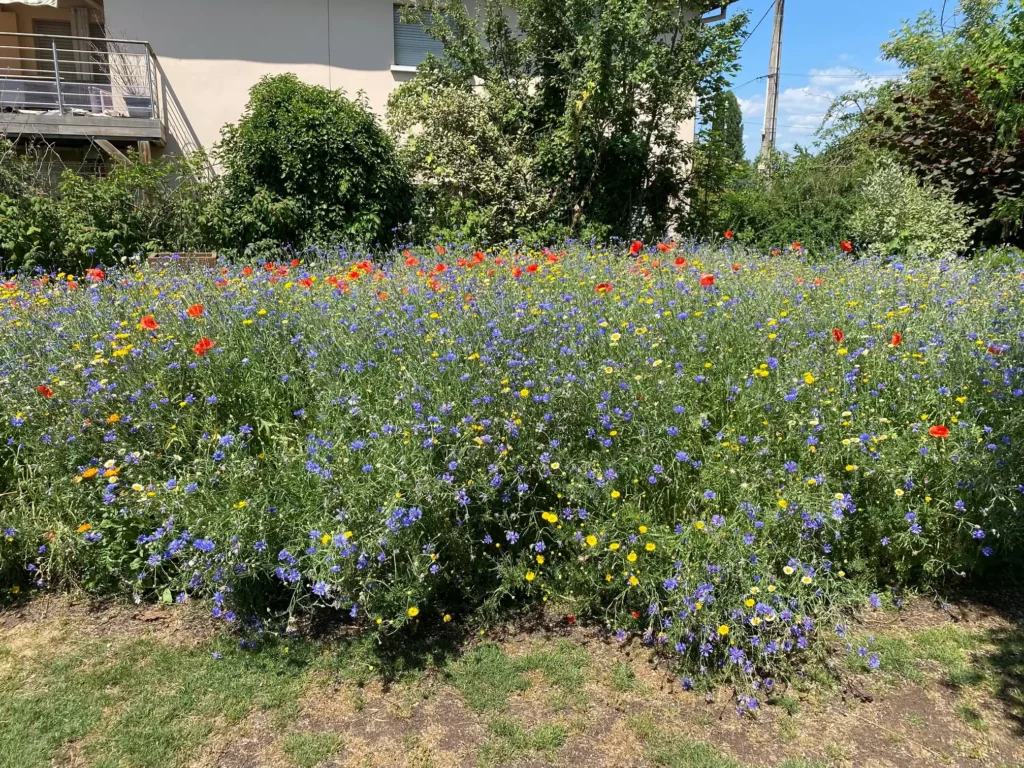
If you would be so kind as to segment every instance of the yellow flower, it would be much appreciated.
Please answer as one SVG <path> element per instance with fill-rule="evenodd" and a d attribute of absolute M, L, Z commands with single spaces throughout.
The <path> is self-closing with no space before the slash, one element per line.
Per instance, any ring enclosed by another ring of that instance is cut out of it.
<path fill-rule="evenodd" d="M 648 529 L 645 525 L 641 525 L 638 529 L 639 533 L 643 534 L 647 533 Z"/>
<path fill-rule="evenodd" d="M 640 583 L 638 579 L 635 575 L 631 575 L 629 578 L 629 582 L 631 586 L 636 586 Z"/>
<path fill-rule="evenodd" d="M 121 418 L 117 413 L 109 415 L 107 419 L 107 423 L 116 423 L 120 421 Z"/>
<path fill-rule="evenodd" d="M 620 547 L 621 545 L 617 542 L 613 542 L 609 545 L 609 549 L 613 551 L 617 551 Z"/>
<path fill-rule="evenodd" d="M 77 531 L 80 533 L 84 533 L 88 531 L 93 527 L 88 523 L 84 523 L 78 527 Z"/>
<path fill-rule="evenodd" d="M 621 334 L 617 332 L 610 334 L 610 339 L 613 341 L 617 341 L 621 338 Z"/>
<path fill-rule="evenodd" d="M 805 575 L 801 578 L 801 582 L 806 585 L 812 584 L 812 580 L 810 576 Z"/>
<path fill-rule="evenodd" d="M 558 518 L 554 513 L 548 512 L 544 512 L 541 516 L 543 520 L 552 524 L 557 522 Z"/>
<path fill-rule="evenodd" d="M 91 467 L 82 472 L 82 477 L 86 479 L 94 477 L 98 473 L 98 469 L 95 467 Z"/>
<path fill-rule="evenodd" d="M 543 555 L 538 554 L 535 559 L 538 564 L 542 565 L 545 561 L 545 559 Z"/>
<path fill-rule="evenodd" d="M 904 490 L 899 488 L 898 487 L 895 491 L 895 495 L 899 497 L 904 495 Z"/>
<path fill-rule="evenodd" d="M 557 462 L 552 462 L 550 466 L 552 470 L 557 470 L 560 468 L 560 464 Z"/>
<path fill-rule="evenodd" d="M 597 542 L 596 536 L 592 535 L 588 535 L 585 540 L 588 546 L 592 547 L 596 546 Z"/>
<path fill-rule="evenodd" d="M 809 385 L 815 383 L 815 378 L 810 372 L 806 372 L 803 377 L 804 382 Z"/>
<path fill-rule="evenodd" d="M 530 390 L 526 388 L 522 388 L 519 393 L 520 397 L 525 398 L 529 396 L 530 392 Z"/>
<path fill-rule="evenodd" d="M 529 582 L 531 582 L 536 578 L 536 574 L 531 570 L 532 571 L 528 571 L 525 575 L 525 579 Z"/>
<path fill-rule="evenodd" d="M 702 521 L 696 521 L 695 524 L 695 528 L 698 530 L 704 530 L 706 524 Z"/>
<path fill-rule="evenodd" d="M 794 573 L 795 569 L 788 565 L 783 568 L 783 572 L 787 575 L 791 575 Z"/>
<path fill-rule="evenodd" d="M 627 556 L 627 560 L 630 562 L 635 562 L 637 559 L 637 555 L 635 552 L 631 551 Z"/>
<path fill-rule="evenodd" d="M 407 609 L 407 614 L 410 618 L 414 618 L 419 615 L 419 610 L 417 606 L 413 606 Z"/>
<path fill-rule="evenodd" d="M 656 544 L 652 542 L 648 542 L 645 546 L 645 550 L 649 552 L 653 552 L 656 548 Z"/>
<path fill-rule="evenodd" d="M 777 589 L 776 585 L 773 584 L 768 586 L 768 591 L 769 593 L 773 593 Z"/>
<path fill-rule="evenodd" d="M 615 499 L 620 498 L 621 494 L 618 490 L 613 490 L 610 495 L 611 495 L 611 498 Z"/>
<path fill-rule="evenodd" d="M 748 598 L 744 603 L 746 607 L 751 608 L 755 606 L 756 602 L 754 599 L 752 599 Z"/>
<path fill-rule="evenodd" d="M 785 499 L 782 499 L 778 500 L 778 506 L 783 509 L 787 508 L 788 504 L 788 503 Z"/>
<path fill-rule="evenodd" d="M 320 538 L 322 544 L 327 544 L 330 542 L 331 538 L 328 534 L 323 534 Z"/>
<path fill-rule="evenodd" d="M 718 632 L 719 636 L 724 637 L 728 635 L 730 631 L 730 629 L 728 625 L 723 624 L 718 627 Z"/>

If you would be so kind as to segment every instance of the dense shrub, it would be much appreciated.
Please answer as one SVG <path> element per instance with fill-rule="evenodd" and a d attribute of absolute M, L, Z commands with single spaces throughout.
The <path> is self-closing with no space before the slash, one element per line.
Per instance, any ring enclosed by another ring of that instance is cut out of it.
<path fill-rule="evenodd" d="M 762 172 L 757 163 L 744 163 L 737 166 L 721 192 L 709 203 L 701 202 L 709 221 L 716 223 L 710 230 L 718 235 L 728 230 L 734 231 L 739 241 L 765 252 L 799 241 L 804 247 L 817 254 L 837 248 L 842 241 L 850 238 L 849 220 L 859 204 L 863 183 L 871 167 L 871 158 L 852 157 L 844 152 L 826 151 L 816 155 L 799 148 L 793 156 L 780 153 L 771 158 L 771 173 Z"/>
<path fill-rule="evenodd" d="M 856 209 L 849 222 L 850 232 L 874 255 L 917 255 L 938 256 L 956 254 L 965 248 L 975 227 L 969 209 L 955 202 L 951 191 L 921 184 L 913 174 L 892 159 L 880 161 L 865 183 Z"/>
<path fill-rule="evenodd" d="M 300 245 L 337 239 L 352 242 L 388 242 L 394 238 L 393 229 L 407 221 L 410 213 L 410 187 L 391 141 L 363 100 L 350 101 L 340 91 L 304 84 L 293 74 L 263 78 L 251 91 L 246 111 L 237 125 L 226 126 L 216 157 L 225 170 L 224 185 L 227 206 L 231 212 L 231 241 L 236 248 L 263 241 Z"/>
<path fill-rule="evenodd" d="M 205 157 L 200 152 L 186 159 L 175 158 L 144 164 L 133 153 L 126 164 L 115 164 L 103 176 L 83 176 L 70 169 L 63 172 L 54 186 L 34 156 L 18 154 L 8 145 L 0 150 L 9 164 L 0 184 L 0 269 L 38 266 L 77 271 L 100 264 L 122 263 L 141 254 L 159 250 L 204 250 L 218 245 L 223 238 L 223 218 L 216 182 L 207 178 Z"/>
<path fill-rule="evenodd" d="M 886 584 L 932 586 L 963 573 L 1000 573 L 1020 555 L 1024 430 L 1020 261 L 994 271 L 955 261 L 858 262 L 813 266 L 791 256 L 759 261 L 736 249 L 720 252 L 663 247 L 637 251 L 481 252 L 442 249 L 396 254 L 394 263 L 247 265 L 188 279 L 130 270 L 73 287 L 63 280 L 17 279 L 1 286 L 0 467 L 5 471 L 0 566 L 6 585 L 81 583 L 94 590 L 178 600 L 212 596 L 215 615 L 235 622 L 242 607 L 340 610 L 368 629 L 386 634 L 465 617 L 469 611 L 558 600 L 626 635 L 637 634 L 695 670 L 726 668 L 754 676 L 785 668 L 852 592 Z"/>

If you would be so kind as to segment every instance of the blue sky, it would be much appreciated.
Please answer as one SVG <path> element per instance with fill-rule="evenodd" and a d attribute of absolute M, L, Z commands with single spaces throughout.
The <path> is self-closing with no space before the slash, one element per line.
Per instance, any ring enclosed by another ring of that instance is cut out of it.
<path fill-rule="evenodd" d="M 777 148 L 789 152 L 796 143 L 806 146 L 812 143 L 813 135 L 833 97 L 847 90 L 867 83 L 862 77 L 886 77 L 899 73 L 892 63 L 879 60 L 879 47 L 904 20 L 916 18 L 921 11 L 931 9 L 939 13 L 943 2 L 932 0 L 786 0 L 780 86 L 780 106 Z M 744 114 L 745 149 L 749 158 L 759 152 L 765 100 L 766 80 L 751 81 L 767 73 L 772 31 L 772 16 L 770 12 L 742 47 L 740 58 L 741 69 L 734 78 L 734 88 Z M 730 7 L 730 13 L 746 9 L 750 17 L 748 31 L 753 28 L 772 4 L 772 0 L 741 0 Z M 956 1 L 949 0 L 946 10 L 947 20 L 955 13 Z"/>

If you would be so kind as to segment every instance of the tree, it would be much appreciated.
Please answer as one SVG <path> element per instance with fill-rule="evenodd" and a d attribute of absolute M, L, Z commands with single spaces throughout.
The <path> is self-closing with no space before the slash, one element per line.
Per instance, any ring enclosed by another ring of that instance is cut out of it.
<path fill-rule="evenodd" d="M 427 30 L 445 45 L 443 59 L 428 58 L 415 79 L 396 90 L 389 101 L 389 118 L 421 188 L 421 226 L 437 233 L 491 220 L 486 211 L 500 213 L 488 235 L 504 238 L 547 223 L 546 234 L 612 233 L 624 236 L 662 234 L 681 214 L 695 148 L 681 138 L 681 127 L 721 95 L 727 75 L 734 70 L 743 14 L 719 25 L 705 25 L 698 17 L 716 4 L 710 0 L 484 0 L 478 17 L 471 16 L 462 0 L 428 0 L 408 13 L 430 12 L 434 23 Z M 472 120 L 450 121 L 455 108 Z M 512 203 L 501 198 L 509 187 L 514 194 Z"/>
<path fill-rule="evenodd" d="M 972 209 L 977 217 L 976 243 L 986 245 L 1009 241 L 1024 245 L 1024 3 L 1020 0 L 961 0 L 959 24 L 949 28 L 931 10 L 904 24 L 882 48 L 882 58 L 898 63 L 906 76 L 842 98 L 829 113 L 837 118 L 829 137 L 849 145 L 891 151 L 924 182 L 951 189 L 955 201 Z"/>
<path fill-rule="evenodd" d="M 724 147 L 725 156 L 733 162 L 738 163 L 745 159 L 745 151 L 743 137 L 743 118 L 741 109 L 737 98 L 732 91 L 723 93 L 712 120 L 712 132 L 718 136 Z"/>

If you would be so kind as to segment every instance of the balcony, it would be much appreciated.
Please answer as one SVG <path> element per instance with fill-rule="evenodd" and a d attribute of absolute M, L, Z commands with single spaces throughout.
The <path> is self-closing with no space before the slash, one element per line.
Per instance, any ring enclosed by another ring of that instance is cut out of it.
<path fill-rule="evenodd" d="M 147 42 L 95 37 L 0 33 L 0 134 L 12 139 L 38 137 L 55 142 L 99 142 L 121 143 L 150 142 L 162 147 L 165 140 L 158 85 L 158 69 L 153 51 Z"/>

